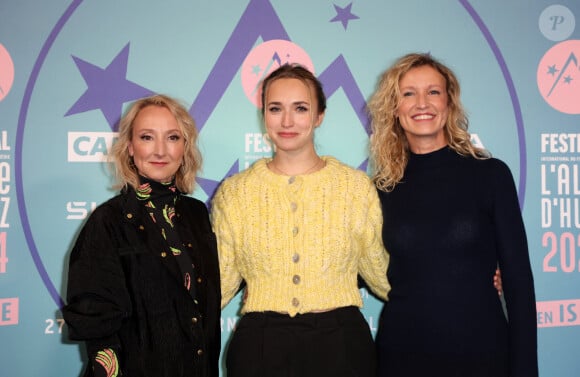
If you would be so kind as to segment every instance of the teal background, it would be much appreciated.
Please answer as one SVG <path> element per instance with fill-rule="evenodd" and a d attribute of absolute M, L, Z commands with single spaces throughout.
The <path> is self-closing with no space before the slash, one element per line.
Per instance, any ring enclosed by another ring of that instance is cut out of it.
<path fill-rule="evenodd" d="M 80 376 L 84 353 L 79 345 L 66 339 L 66 326 L 59 332 L 59 299 L 66 294 L 66 272 L 70 247 L 84 220 L 67 220 L 67 202 L 78 202 L 87 210 L 113 195 L 107 170 L 100 162 L 67 162 L 67 132 L 111 132 L 111 126 L 99 108 L 65 115 L 88 88 L 73 58 L 78 58 L 104 70 L 129 43 L 126 79 L 148 90 L 177 97 L 190 107 L 195 101 L 231 38 L 252 39 L 255 47 L 266 39 L 257 35 L 272 26 L 273 19 L 252 13 L 254 30 L 244 35 L 236 27 L 249 8 L 272 8 L 289 40 L 307 51 L 319 75 L 339 56 L 343 57 L 363 98 L 371 96 L 380 74 L 398 56 L 413 51 L 430 52 L 455 70 L 462 85 L 462 98 L 470 117 L 470 129 L 488 149 L 511 167 L 518 188 L 527 230 L 538 303 L 572 299 L 578 304 L 570 309 L 580 317 L 580 226 L 541 228 L 541 164 L 540 135 L 546 133 L 580 133 L 580 115 L 560 113 L 545 102 L 536 84 L 538 64 L 549 49 L 563 40 L 580 40 L 580 31 L 567 19 L 568 34 L 556 41 L 547 37 L 540 26 L 540 14 L 551 5 L 565 6 L 575 18 L 580 15 L 579 0 L 558 1 L 442 0 L 429 1 L 341 0 L 166 1 L 134 0 L 64 1 L 21 0 L 0 2 L 0 43 L 10 52 L 15 68 L 14 84 L 0 104 L 0 130 L 7 131 L 9 150 L 0 152 L 11 167 L 10 191 L 1 197 L 9 198 L 6 234 L 6 272 L 0 274 L 0 299 L 19 298 L 18 324 L 3 326 L 0 306 L 0 376 Z M 214 186 L 233 170 L 269 153 L 245 150 L 245 134 L 263 132 L 257 110 L 244 95 L 238 68 L 210 113 L 200 133 L 200 146 L 205 160 L 195 197 L 208 202 Z M 328 113 L 315 138 L 320 154 L 330 154 L 355 167 L 364 166 L 367 156 L 367 134 L 343 87 L 328 98 Z M 540 375 L 548 377 L 577 377 L 580 373 L 579 349 L 580 320 L 573 318 L 563 326 L 538 327 Z M 543 266 L 549 251 L 541 242 L 545 231 L 572 233 L 577 243 L 565 251 L 575 264 L 574 272 L 562 272 L 559 254 L 548 261 L 558 269 L 548 273 Z M 521 112 L 523 129 L 519 132 L 510 89 L 496 55 L 466 6 L 471 6 L 482 21 L 505 62 Z M 239 308 L 239 296 L 222 311 L 222 343 L 227 343 Z M 374 334 L 381 302 L 364 292 L 364 313 Z M 349 7 L 357 18 L 349 20 L 345 28 L 341 22 L 331 22 L 339 9 Z M 570 169 L 578 166 L 579 152 L 565 153 Z M 118 89 L 113 87 L 102 96 L 113 97 Z M 580 193 L 572 193 L 565 197 L 578 202 Z M 235 59 L 227 54 L 222 58 L 234 65 Z M 578 176 L 572 176 L 569 183 L 578 185 Z M 580 80 L 577 63 L 574 78 Z M 225 76 L 207 84 L 210 88 Z"/>

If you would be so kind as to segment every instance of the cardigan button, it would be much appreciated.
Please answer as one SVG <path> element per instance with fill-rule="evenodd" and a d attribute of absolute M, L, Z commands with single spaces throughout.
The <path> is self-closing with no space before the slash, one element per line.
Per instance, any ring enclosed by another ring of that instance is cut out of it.
<path fill-rule="evenodd" d="M 146 228 L 142 225 L 140 225 L 139 228 L 140 230 L 144 230 Z"/>
<path fill-rule="evenodd" d="M 191 319 L 193 324 L 197 324 L 198 320 L 198 318 L 196 317 L 192 317 L 192 319 Z"/>
<path fill-rule="evenodd" d="M 129 219 L 132 219 L 133 218 L 133 214 L 131 213 L 129 213 L 125 216 Z"/>
<path fill-rule="evenodd" d="M 198 356 L 202 356 L 204 352 L 203 351 L 202 349 L 198 349 L 196 353 L 197 353 Z"/>
<path fill-rule="evenodd" d="M 298 263 L 300 259 L 300 257 L 298 253 L 296 253 L 292 256 L 292 260 L 294 263 Z"/>
<path fill-rule="evenodd" d="M 202 283 L 202 278 L 200 277 L 197 278 L 197 283 Z"/>
<path fill-rule="evenodd" d="M 298 285 L 300 283 L 301 279 L 299 275 L 294 275 L 292 279 L 293 283 L 296 285 Z"/>
<path fill-rule="evenodd" d="M 293 298 L 292 300 L 292 304 L 294 307 L 298 307 L 300 303 L 298 299 L 297 298 Z"/>
<path fill-rule="evenodd" d="M 167 254 L 164 250 L 163 252 L 160 253 L 162 254 L 160 254 L 162 258 L 164 258 L 168 255 Z"/>

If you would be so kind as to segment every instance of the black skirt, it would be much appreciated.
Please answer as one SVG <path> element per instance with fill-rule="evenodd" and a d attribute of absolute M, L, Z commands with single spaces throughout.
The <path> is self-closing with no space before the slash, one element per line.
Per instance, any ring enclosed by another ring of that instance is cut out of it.
<path fill-rule="evenodd" d="M 345 307 L 327 312 L 299 314 L 294 317 L 274 312 L 256 312 L 248 313 L 241 318 L 237 326 L 227 352 L 226 366 L 228 377 L 321 377 L 325 376 L 342 377 L 376 377 L 376 358 L 374 344 L 369 326 L 358 308 L 354 307 Z"/>

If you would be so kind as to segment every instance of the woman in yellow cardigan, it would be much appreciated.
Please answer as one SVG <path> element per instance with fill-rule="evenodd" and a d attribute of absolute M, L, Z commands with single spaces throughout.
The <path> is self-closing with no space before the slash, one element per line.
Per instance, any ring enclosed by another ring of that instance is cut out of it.
<path fill-rule="evenodd" d="M 381 240 L 382 216 L 376 189 L 365 173 L 347 166 L 333 157 L 317 155 L 314 145 L 314 130 L 322 124 L 326 107 L 326 101 L 321 84 L 311 72 L 298 65 L 283 65 L 268 76 L 262 83 L 262 113 L 267 132 L 275 147 L 275 157 L 261 159 L 247 170 L 225 180 L 216 193 L 212 208 L 213 224 L 218 240 L 222 293 L 222 307 L 229 303 L 245 281 L 247 292 L 241 310 L 242 316 L 229 346 L 226 364 L 228 377 L 265 376 L 374 376 L 376 372 L 375 350 L 369 327 L 359 309 L 362 304 L 357 278 L 361 276 L 376 295 L 385 301 L 390 288 L 386 275 L 388 257 Z"/>

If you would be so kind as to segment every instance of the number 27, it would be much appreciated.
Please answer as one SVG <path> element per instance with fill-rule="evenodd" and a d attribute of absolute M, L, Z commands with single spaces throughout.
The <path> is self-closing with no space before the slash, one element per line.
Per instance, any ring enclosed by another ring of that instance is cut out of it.
<path fill-rule="evenodd" d="M 57 326 L 57 333 L 60 334 L 62 333 L 62 329 L 65 323 L 64 319 L 60 318 L 55 319 L 57 320 L 51 319 L 49 319 L 45 320 L 45 321 L 47 325 L 44 332 L 46 334 L 53 334 L 55 333 L 55 329 Z"/>

